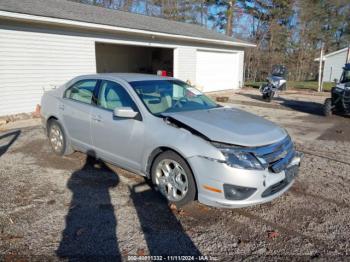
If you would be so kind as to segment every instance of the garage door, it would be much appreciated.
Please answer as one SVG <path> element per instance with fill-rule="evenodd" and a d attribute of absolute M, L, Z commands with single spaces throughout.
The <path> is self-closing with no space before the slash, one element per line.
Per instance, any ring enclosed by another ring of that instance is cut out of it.
<path fill-rule="evenodd" d="M 196 78 L 196 83 L 198 87 L 201 87 L 203 91 L 208 92 L 231 89 L 239 88 L 238 77 L 238 55 L 235 53 L 204 51 L 197 51 Z"/>

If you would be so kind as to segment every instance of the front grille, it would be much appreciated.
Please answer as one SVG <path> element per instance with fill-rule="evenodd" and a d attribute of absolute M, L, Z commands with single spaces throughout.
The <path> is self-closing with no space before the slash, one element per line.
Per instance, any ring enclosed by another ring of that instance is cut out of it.
<path fill-rule="evenodd" d="M 292 160 L 295 155 L 294 145 L 289 135 L 281 141 L 271 145 L 255 148 L 253 153 L 274 173 L 278 173 L 285 169 Z"/>
<path fill-rule="evenodd" d="M 289 183 L 287 179 L 285 179 L 273 185 L 268 188 L 262 193 L 262 197 L 267 197 L 272 195 L 280 191 L 286 187 Z"/>

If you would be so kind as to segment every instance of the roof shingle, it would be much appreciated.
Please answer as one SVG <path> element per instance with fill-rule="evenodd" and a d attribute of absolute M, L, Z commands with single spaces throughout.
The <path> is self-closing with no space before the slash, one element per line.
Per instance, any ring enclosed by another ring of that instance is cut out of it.
<path fill-rule="evenodd" d="M 173 21 L 165 19 L 116 10 L 109 9 L 65 0 L 0 0 L 0 10 L 19 13 L 56 18 L 65 19 L 98 24 L 150 31 L 175 35 L 202 38 L 210 39 L 212 40 L 227 41 L 251 45 L 251 43 L 237 39 L 205 28 L 198 25 Z"/>

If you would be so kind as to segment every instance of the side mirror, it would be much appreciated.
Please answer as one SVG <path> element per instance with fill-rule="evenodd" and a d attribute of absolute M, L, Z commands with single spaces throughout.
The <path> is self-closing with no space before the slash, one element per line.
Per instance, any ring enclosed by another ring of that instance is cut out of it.
<path fill-rule="evenodd" d="M 338 82 L 338 79 L 336 78 L 335 77 L 334 81 L 337 85 Z"/>
<path fill-rule="evenodd" d="M 130 107 L 119 107 L 114 109 L 113 114 L 115 117 L 124 118 L 128 118 L 132 119 L 136 117 L 138 114 L 139 113 L 135 111 Z"/>

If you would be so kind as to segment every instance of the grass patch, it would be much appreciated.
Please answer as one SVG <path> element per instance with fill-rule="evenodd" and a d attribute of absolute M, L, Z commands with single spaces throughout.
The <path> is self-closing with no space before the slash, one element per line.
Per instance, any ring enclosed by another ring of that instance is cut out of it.
<path fill-rule="evenodd" d="M 305 89 L 317 91 L 318 87 L 318 82 L 316 81 L 300 81 L 302 82 L 296 81 L 287 81 L 287 88 L 301 89 Z M 247 82 L 246 81 L 245 86 L 254 88 L 258 88 L 263 84 L 267 82 Z M 335 84 L 332 82 L 327 82 L 323 83 L 323 90 L 327 92 L 329 92 L 331 89 Z"/>

